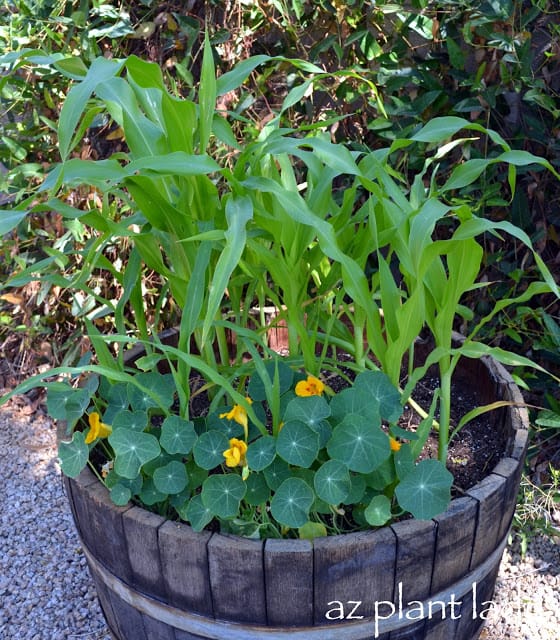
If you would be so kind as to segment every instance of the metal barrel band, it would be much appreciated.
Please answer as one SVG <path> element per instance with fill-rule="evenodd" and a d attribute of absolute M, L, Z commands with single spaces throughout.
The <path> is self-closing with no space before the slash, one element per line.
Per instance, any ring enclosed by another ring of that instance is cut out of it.
<path fill-rule="evenodd" d="M 443 590 L 421 602 L 416 601 L 413 607 L 404 608 L 390 617 L 382 617 L 378 619 L 368 617 L 361 620 L 301 628 L 287 627 L 270 627 L 259 625 L 247 625 L 240 623 L 208 618 L 181 610 L 134 590 L 108 570 L 91 553 L 84 545 L 84 552 L 91 567 L 109 590 L 140 612 L 158 621 L 180 630 L 210 639 L 221 640 L 260 640 L 264 637 L 270 640 L 338 640 L 342 637 L 346 640 L 360 640 L 403 629 L 413 623 L 417 623 L 429 616 L 406 616 L 418 611 L 433 611 L 431 604 L 457 602 L 472 591 L 473 586 L 482 581 L 492 570 L 500 560 L 507 542 L 507 534 L 489 557 L 475 569 L 455 583 L 452 589 Z"/>

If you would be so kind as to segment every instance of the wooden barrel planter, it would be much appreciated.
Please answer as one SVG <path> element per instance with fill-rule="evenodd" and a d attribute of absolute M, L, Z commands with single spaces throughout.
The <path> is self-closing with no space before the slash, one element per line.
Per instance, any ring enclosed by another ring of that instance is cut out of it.
<path fill-rule="evenodd" d="M 447 511 L 430 521 L 408 520 L 370 531 L 309 540 L 255 540 L 207 532 L 196 533 L 186 524 L 168 521 L 137 506 L 115 507 L 107 491 L 87 468 L 76 480 L 65 480 L 74 518 L 107 622 L 114 636 L 120 640 L 199 640 L 203 638 L 247 640 L 366 640 L 471 640 L 479 636 L 493 594 L 496 578 L 512 517 L 527 445 L 528 416 L 524 408 L 509 406 L 489 414 L 508 441 L 504 456 L 486 478 L 451 503 Z M 481 403 L 502 399 L 522 403 L 522 396 L 505 369 L 492 360 L 466 360 L 461 374 L 469 385 L 481 389 Z"/>

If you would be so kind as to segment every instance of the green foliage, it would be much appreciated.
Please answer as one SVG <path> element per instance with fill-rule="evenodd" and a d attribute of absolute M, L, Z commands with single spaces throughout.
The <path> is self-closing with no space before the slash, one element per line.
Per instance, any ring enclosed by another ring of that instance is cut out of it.
<path fill-rule="evenodd" d="M 43 287 L 63 287 L 72 292 L 75 315 L 84 319 L 99 365 L 84 364 L 59 373 L 98 372 L 105 377 L 95 405 L 113 428 L 105 455 L 115 456 L 113 494 L 120 504 L 130 493 L 151 506 L 172 509 L 199 529 L 215 517 L 227 522 L 239 515 L 246 491 L 251 518 L 257 513 L 257 497 L 270 504 L 273 530 L 304 527 L 328 505 L 332 514 L 347 500 L 360 508 L 370 525 L 388 520 L 387 502 L 425 518 L 445 508 L 450 480 L 443 472 L 450 432 L 451 377 L 461 357 L 493 356 L 508 364 L 533 365 L 527 358 L 476 341 L 499 314 L 546 292 L 559 296 L 556 282 L 526 232 L 510 223 L 479 217 L 478 186 L 499 167 L 512 194 L 516 188 L 516 167 L 537 169 L 559 179 L 551 162 L 525 151 L 514 150 L 497 132 L 457 116 L 435 117 L 419 128 L 420 112 L 388 133 L 389 147 L 373 150 L 333 142 L 332 121 L 289 129 L 285 119 L 332 76 L 310 62 L 262 55 L 248 60 L 217 78 L 210 39 L 206 37 L 199 88 L 183 99 L 171 92 L 159 67 L 134 56 L 118 60 L 99 57 L 75 74 L 56 128 L 62 160 L 48 175 L 40 190 L 47 203 L 24 202 L 3 219 L 2 232 L 17 231 L 33 217 L 54 211 L 68 229 L 86 234 L 71 272 L 63 269 L 72 249 L 52 247 L 47 262 L 29 265 L 7 282 L 7 287 L 28 284 L 40 273 Z M 452 343 L 452 331 L 484 266 L 483 233 L 511 235 L 534 261 L 537 281 L 522 292 L 512 290 L 474 326 L 461 346 Z M 394 454 L 380 420 L 393 423 L 399 418 L 401 398 L 407 400 L 431 363 L 439 366 L 439 462 L 414 464 L 432 419 L 426 419 L 409 446 Z M 258 132 L 242 123 L 238 113 L 216 113 L 216 100 L 240 87 L 252 71 L 286 65 L 303 81 L 290 88 L 276 116 Z M 97 120 L 113 123 L 126 145 L 109 158 L 95 161 L 72 157 L 85 131 Z M 328 402 L 320 397 L 296 397 L 302 371 L 317 376 L 328 370 L 357 380 Z M 382 117 L 398 114 L 396 94 L 405 87 L 395 73 L 386 86 L 394 88 L 387 113 L 370 79 L 346 69 L 335 76 L 338 82 L 370 87 Z M 278 324 L 287 326 L 289 365 L 275 358 L 267 343 L 268 322 L 263 309 L 273 307 Z M 395 16 L 396 34 L 410 28 L 428 39 L 436 24 L 419 11 L 403 16 L 381 3 L 378 14 Z M 435 346 L 425 365 L 410 369 L 406 389 L 397 389 L 405 361 L 411 363 L 415 341 L 422 329 L 431 335 Z M 177 347 L 165 346 L 158 341 L 158 317 L 171 300 L 180 321 Z M 192 374 L 202 376 L 211 411 L 204 428 L 194 420 Z M 246 443 L 247 482 L 223 463 L 233 437 Z M 147 353 L 136 365 L 145 373 L 127 373 L 121 348 L 115 361 L 111 345 L 139 342 Z M 84 459 L 84 444 L 78 440 L 61 451 L 64 467 L 74 474 Z M 62 413 L 73 428 L 93 392 L 74 398 Z M 366 35 L 351 41 L 368 60 L 382 60 L 373 40 Z M 107 272 L 119 285 L 118 297 L 91 286 Z M 80 188 L 96 195 L 84 208 L 67 199 L 67 192 Z M 119 268 L 106 255 L 116 244 L 133 247 Z M 142 274 L 155 273 L 158 285 L 148 306 Z M 58 56 L 40 62 L 51 73 L 70 74 Z M 110 317 L 114 334 L 105 337 L 95 324 L 101 317 Z M 337 348 L 351 357 L 342 371 L 336 358 Z M 164 378 L 150 371 L 162 363 L 171 372 Z M 459 65 L 461 51 L 448 44 L 450 58 Z M 410 176 L 400 172 L 403 157 L 415 171 Z M 21 390 L 42 382 L 43 377 L 24 383 Z M 160 429 L 151 419 L 158 414 L 164 420 Z M 9 63 L 27 60 L 25 52 Z M 135 488 L 125 482 L 143 479 Z M 176 399 L 178 416 L 169 408 Z M 339 59 L 346 54 L 332 45 Z"/>

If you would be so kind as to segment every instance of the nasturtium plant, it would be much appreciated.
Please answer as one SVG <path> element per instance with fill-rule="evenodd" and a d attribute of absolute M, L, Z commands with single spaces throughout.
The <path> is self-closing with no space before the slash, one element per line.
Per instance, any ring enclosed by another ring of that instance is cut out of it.
<path fill-rule="evenodd" d="M 418 434 L 397 423 L 403 410 L 400 393 L 381 371 L 365 370 L 349 380 L 341 377 L 341 389 L 335 392 L 318 377 L 306 374 L 288 359 L 274 358 L 245 379 L 238 395 L 222 394 L 204 418 L 193 420 L 172 411 L 173 398 L 163 393 L 165 377 L 155 373 L 136 373 L 126 385 L 117 382 L 107 394 L 109 400 L 102 417 L 113 415 L 112 424 L 103 423 L 97 410 L 103 403 L 96 395 L 87 413 L 89 428 L 75 430 L 71 441 L 60 445 L 60 461 L 66 474 L 76 476 L 88 461 L 90 448 L 97 448 L 98 456 L 108 461 L 99 469 L 115 503 L 121 505 L 131 500 L 189 522 L 197 532 L 216 520 L 224 531 L 253 536 L 263 535 L 312 537 L 334 532 L 381 526 L 407 511 L 418 517 L 429 518 L 444 510 L 450 499 L 451 476 L 437 460 L 416 461 L 411 444 L 417 445 Z M 159 400 L 155 403 L 130 389 L 145 389 L 148 382 Z M 71 398 L 66 404 L 72 408 L 71 393 L 58 387 L 56 395 Z M 278 410 L 278 422 L 274 424 L 273 412 Z"/>

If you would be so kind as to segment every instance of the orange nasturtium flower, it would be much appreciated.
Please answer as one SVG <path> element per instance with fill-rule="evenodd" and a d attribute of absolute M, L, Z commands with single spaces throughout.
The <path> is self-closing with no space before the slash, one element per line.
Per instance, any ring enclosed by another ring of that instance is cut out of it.
<path fill-rule="evenodd" d="M 247 449 L 247 445 L 244 441 L 234 438 L 229 439 L 230 448 L 223 452 L 225 459 L 226 466 L 230 467 L 243 466 L 247 465 L 245 457 Z"/>
<path fill-rule="evenodd" d="M 219 414 L 219 419 L 225 418 L 229 420 L 233 420 L 239 424 L 243 426 L 246 440 L 248 436 L 248 418 L 246 409 L 240 405 L 235 404 L 231 410 L 231 411 Z M 248 397 L 246 399 L 249 404 L 252 404 L 252 400 Z"/>
<path fill-rule="evenodd" d="M 309 375 L 306 380 L 302 380 L 297 383 L 295 389 L 296 395 L 301 397 L 318 396 L 322 395 L 325 388 L 324 383 L 319 379 L 311 375 Z"/>
<path fill-rule="evenodd" d="M 390 446 L 391 451 L 395 452 L 399 451 L 402 445 L 396 439 L 391 436 L 389 436 L 389 440 Z"/>
<path fill-rule="evenodd" d="M 90 428 L 85 439 L 85 443 L 88 444 L 94 442 L 98 438 L 104 438 L 109 436 L 112 432 L 111 426 L 105 424 L 100 421 L 100 417 L 97 412 L 93 412 L 88 416 L 89 424 Z"/>

